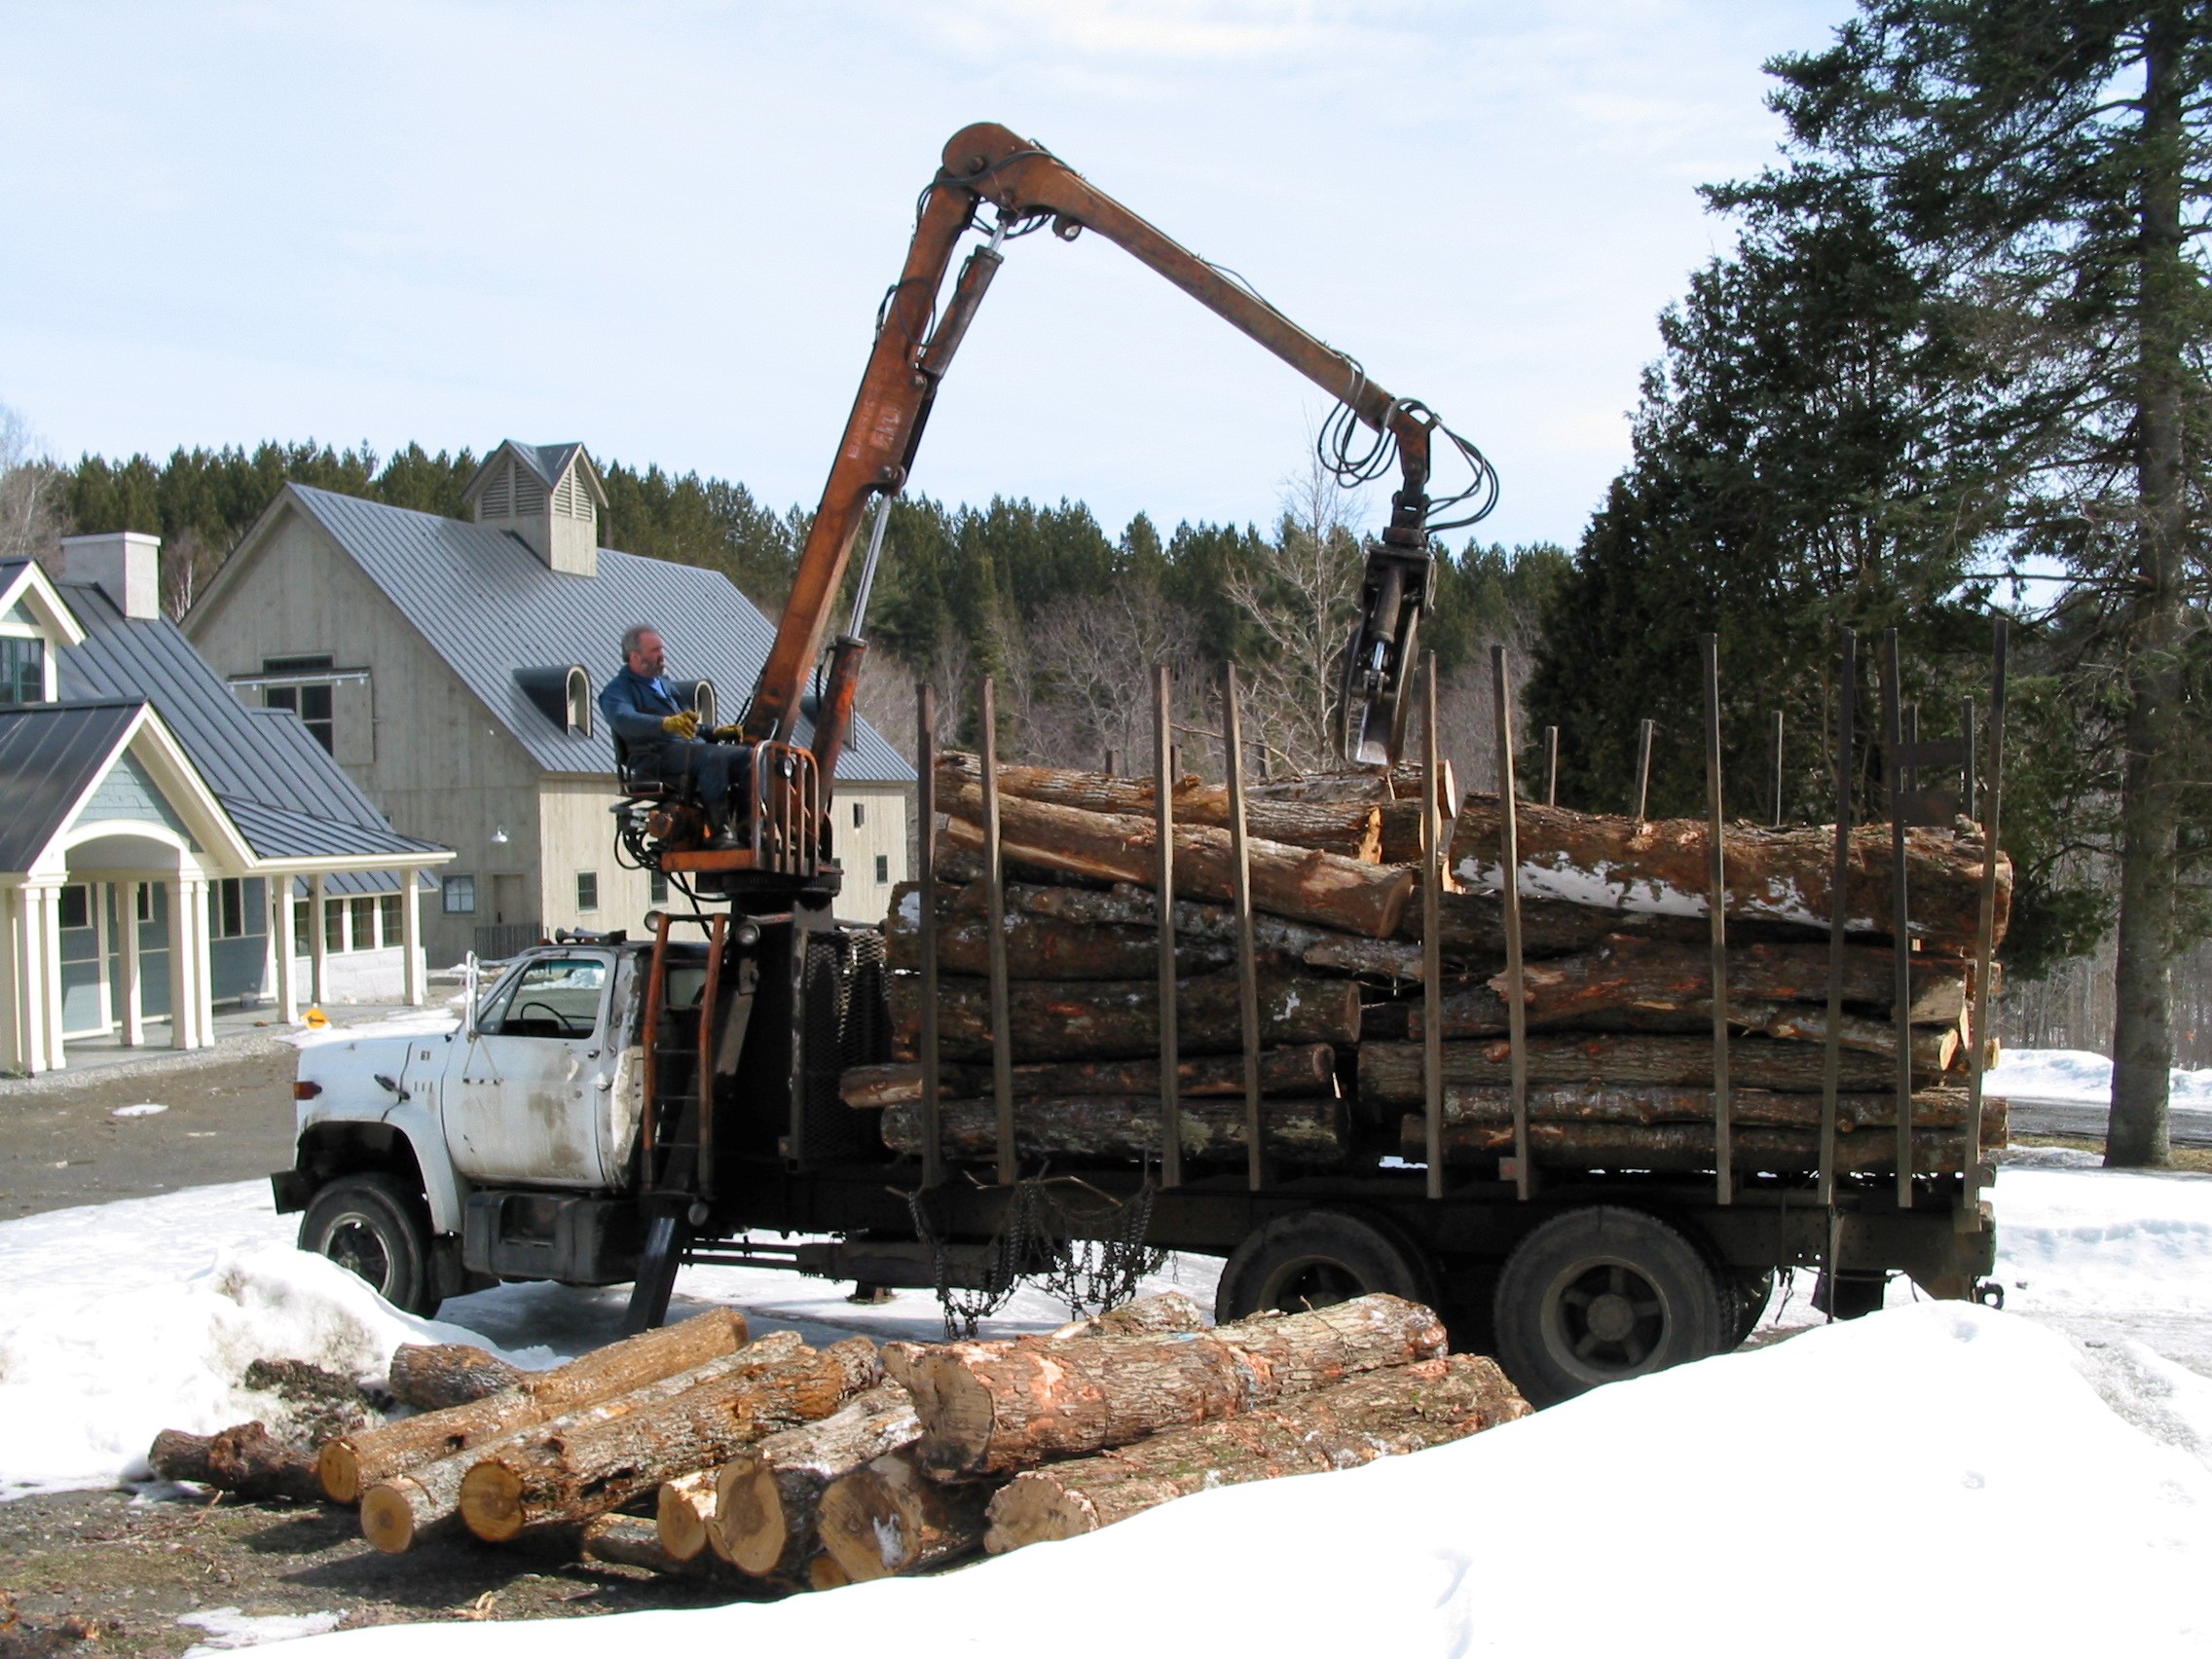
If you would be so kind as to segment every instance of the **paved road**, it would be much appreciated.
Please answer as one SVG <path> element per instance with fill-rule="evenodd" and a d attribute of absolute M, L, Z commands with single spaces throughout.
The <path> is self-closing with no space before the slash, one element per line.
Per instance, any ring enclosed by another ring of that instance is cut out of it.
<path fill-rule="evenodd" d="M 2107 1129 L 2109 1110 L 2104 1106 L 2066 1101 L 2038 1100 L 2023 1096 L 2010 1097 L 2010 1127 L 2015 1133 L 2077 1136 L 2102 1141 Z M 2176 1146 L 2212 1148 L 2212 1115 L 2196 1112 L 2173 1113 L 2169 1137 Z"/>

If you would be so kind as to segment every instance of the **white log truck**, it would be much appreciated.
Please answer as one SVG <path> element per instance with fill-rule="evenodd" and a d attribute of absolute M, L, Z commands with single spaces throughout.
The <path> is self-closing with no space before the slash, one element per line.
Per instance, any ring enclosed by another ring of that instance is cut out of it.
<path fill-rule="evenodd" d="M 904 272 L 887 295 L 870 359 L 771 650 L 742 722 L 751 754 L 750 816 L 737 850 L 712 846 L 700 805 L 625 766 L 619 841 L 695 901 L 691 916 L 655 916 L 650 940 L 587 935 L 523 951 L 450 1032 L 330 1040 L 301 1054 L 296 1165 L 273 1177 L 278 1210 L 304 1213 L 299 1242 L 356 1270 L 393 1303 L 417 1311 L 499 1279 L 633 1285 L 629 1327 L 658 1323 L 682 1261 L 767 1265 L 877 1286 L 990 1289 L 1006 1271 L 1005 1235 L 1025 1184 L 946 1179 L 940 1160 L 895 1159 L 870 1115 L 841 1104 L 842 1069 L 890 1057 L 881 933 L 836 924 L 828 806 L 865 648 L 860 633 L 888 502 L 904 485 L 935 390 L 1013 235 L 1100 233 L 1321 385 L 1375 440 L 1355 468 L 1399 462 L 1390 525 L 1369 548 L 1363 603 L 1340 687 L 1340 739 L 1347 763 L 1387 765 L 1399 753 L 1441 510 L 1486 511 L 1495 478 L 1462 440 L 1476 481 L 1444 502 L 1426 495 L 1433 414 L 1380 387 L 1354 363 L 1006 129 L 982 124 L 955 134 L 924 198 Z M 1337 1167 L 1253 1183 L 1245 1169 L 1202 1164 L 1162 1185 L 1158 1164 L 1055 1160 L 1106 1199 L 1135 1200 L 1149 1246 L 1227 1257 L 1216 1307 L 1221 1318 L 1387 1290 L 1446 1309 L 1460 1344 L 1495 1351 L 1530 1397 L 1546 1400 L 1735 1346 L 1784 1268 L 1818 1266 L 1836 1313 L 1877 1307 L 1886 1275 L 1902 1272 L 1935 1296 L 1969 1297 L 1994 1261 L 1994 1230 L 1972 1181 L 1835 1179 L 1825 1205 L 1806 1180 L 1745 1176 L 1721 1202 L 1713 1179 L 1613 1171 L 1531 1184 L 1457 1168 L 1436 1197 L 1423 1170 L 1402 1164 L 1394 1127 Z M 809 747 L 795 741 L 802 706 L 870 497 L 880 503 L 850 627 L 830 647 Z M 951 255 L 972 226 L 987 233 L 937 312 Z"/>

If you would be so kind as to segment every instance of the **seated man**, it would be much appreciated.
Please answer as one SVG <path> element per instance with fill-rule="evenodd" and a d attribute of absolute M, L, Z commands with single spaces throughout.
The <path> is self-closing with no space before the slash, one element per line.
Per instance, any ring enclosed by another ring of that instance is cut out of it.
<path fill-rule="evenodd" d="M 701 742 L 698 714 L 681 705 L 664 678 L 665 658 L 662 639 L 653 627 L 640 624 L 625 630 L 620 642 L 626 664 L 604 686 L 597 702 L 610 729 L 634 760 L 656 764 L 663 779 L 673 785 L 686 778 L 692 780 L 709 821 L 712 848 L 728 851 L 743 844 L 733 826 L 733 797 L 749 793 L 750 749 L 726 745 L 742 735 L 742 727 L 726 724 L 712 729 Z"/>

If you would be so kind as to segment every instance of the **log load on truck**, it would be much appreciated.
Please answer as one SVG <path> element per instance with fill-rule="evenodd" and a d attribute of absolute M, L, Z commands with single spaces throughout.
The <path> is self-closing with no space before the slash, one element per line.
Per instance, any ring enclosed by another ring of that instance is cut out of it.
<path fill-rule="evenodd" d="M 2002 735 L 2003 635 L 1982 781 L 1972 742 L 1903 739 L 1893 635 L 1880 737 L 1887 826 L 1851 827 L 1851 763 L 1837 766 L 1841 828 L 1754 830 L 1720 814 L 1716 714 L 1709 712 L 1710 819 L 1657 823 L 1532 806 L 1513 786 L 1509 698 L 1499 697 L 1498 788 L 1459 800 L 1429 718 L 1420 759 L 1401 756 L 1421 667 L 1418 635 L 1444 509 L 1487 510 L 1495 477 L 1461 439 L 1474 482 L 1442 503 L 1426 495 L 1434 417 L 1001 127 L 959 132 L 928 191 L 773 645 L 737 733 L 750 762 L 736 835 L 678 790 L 626 772 L 617 838 L 691 902 L 649 918 L 650 939 L 572 935 L 517 955 L 450 1033 L 335 1041 L 302 1052 L 296 1166 L 274 1177 L 279 1210 L 304 1212 L 301 1237 L 414 1310 L 502 1278 L 633 1285 L 629 1329 L 658 1325 L 683 1262 L 775 1266 L 874 1286 L 929 1288 L 972 1319 L 1027 1275 L 1124 1296 L 1153 1251 L 1222 1255 L 1219 1319 L 1386 1293 L 1447 1309 L 1456 1346 L 1493 1352 L 1537 1402 L 1732 1346 L 1755 1319 L 1780 1270 L 1818 1268 L 1825 1308 L 1862 1312 L 1897 1272 L 1937 1296 L 1973 1296 L 1995 1256 L 1983 1150 L 2004 1141 L 1979 1088 L 2010 868 L 1994 851 Z M 1150 778 L 998 765 L 986 684 L 982 755 L 934 754 L 931 698 L 920 692 L 922 870 L 882 929 L 836 923 L 831 803 L 888 501 L 904 486 L 934 392 L 1011 239 L 1043 226 L 1109 238 L 1338 396 L 1336 464 L 1363 477 L 1394 454 L 1401 473 L 1338 682 L 1341 770 L 1305 778 L 1247 779 L 1233 671 L 1224 689 L 1226 784 L 1176 774 L 1163 674 Z M 871 496 L 878 506 L 855 603 L 810 705 L 805 697 Z M 971 227 L 987 236 L 938 309 L 953 251 Z M 1346 460 L 1348 432 L 1373 431 L 1370 454 Z M 1918 786 L 1954 768 L 1963 794 Z M 1847 692 L 1837 753 L 1854 755 Z"/>

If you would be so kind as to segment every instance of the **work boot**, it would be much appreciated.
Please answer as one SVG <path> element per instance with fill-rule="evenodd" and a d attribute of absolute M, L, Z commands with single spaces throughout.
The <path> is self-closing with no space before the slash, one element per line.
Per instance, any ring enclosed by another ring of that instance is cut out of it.
<path fill-rule="evenodd" d="M 711 834 L 708 844 L 709 851 L 740 851 L 746 845 L 730 823 L 727 807 L 709 815 Z"/>

